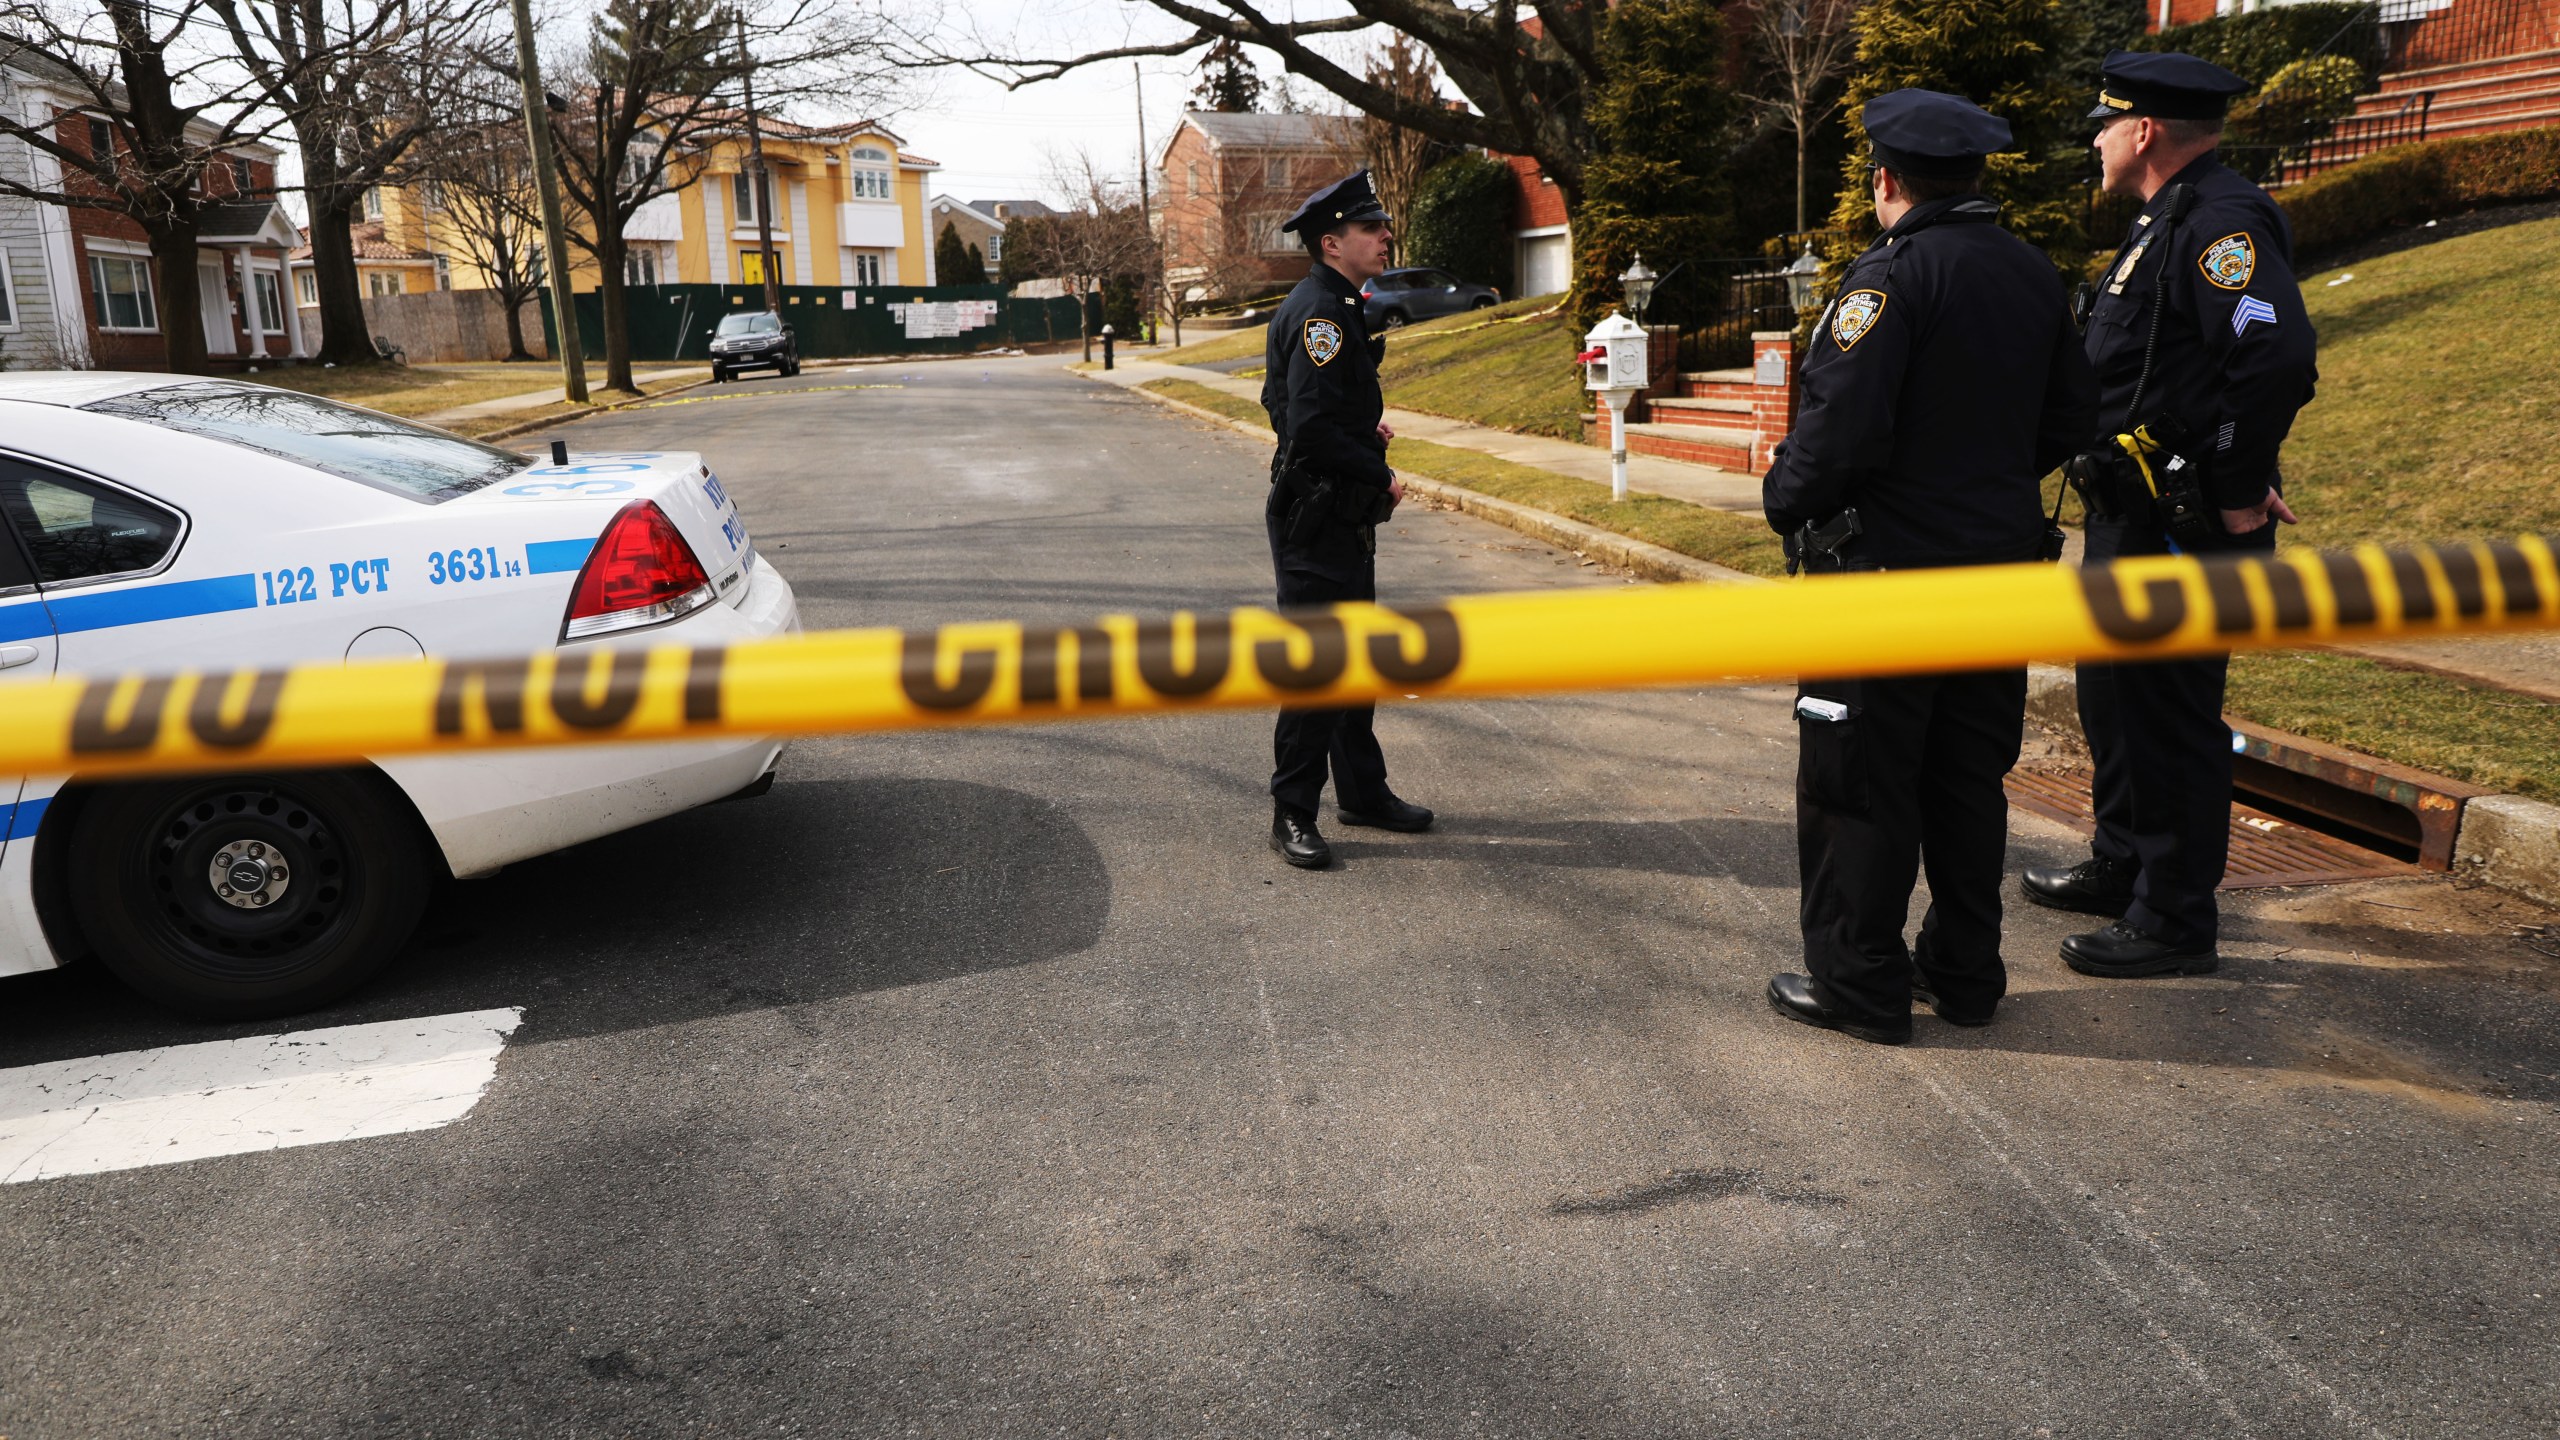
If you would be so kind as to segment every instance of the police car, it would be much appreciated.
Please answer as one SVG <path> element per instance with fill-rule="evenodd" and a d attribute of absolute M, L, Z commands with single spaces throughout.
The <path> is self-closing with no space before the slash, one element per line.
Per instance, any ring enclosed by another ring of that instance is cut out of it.
<path fill-rule="evenodd" d="M 515 655 L 556 647 L 733 642 L 797 630 L 793 590 L 755 551 L 734 500 L 696 453 L 583 453 L 549 464 L 407 421 L 284 390 L 230 380 L 96 373 L 0 373 L 0 679 L 391 657 Z M 39 970 L 91 953 L 144 995 L 202 1016 L 245 1017 L 309 1009 L 353 988 L 402 947 L 441 877 L 467 878 L 703 803 L 769 787 L 780 744 L 768 739 L 726 739 L 388 759 L 352 768 L 112 782 L 0 774 L 0 975 Z"/>

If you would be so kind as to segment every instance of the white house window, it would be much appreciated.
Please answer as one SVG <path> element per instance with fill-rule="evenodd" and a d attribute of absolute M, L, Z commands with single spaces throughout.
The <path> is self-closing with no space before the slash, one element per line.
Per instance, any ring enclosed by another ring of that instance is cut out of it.
<path fill-rule="evenodd" d="M 1275 212 L 1254 216 L 1253 231 L 1261 237 L 1261 249 L 1267 253 L 1283 253 L 1301 248 L 1293 236 L 1279 229 L 1286 217 Z"/>
<path fill-rule="evenodd" d="M 366 219 L 376 221 L 381 220 L 384 214 L 382 194 L 379 186 L 369 188 L 363 193 L 363 212 Z"/>
<path fill-rule="evenodd" d="M 296 272 L 296 291 L 299 305 L 307 307 L 318 305 L 316 275 L 311 269 L 303 269 Z"/>
<path fill-rule="evenodd" d="M 1002 231 L 990 234 L 987 238 L 984 247 L 984 260 L 991 265 L 1000 265 L 1002 260 L 1003 244 L 1004 236 Z"/>
<path fill-rule="evenodd" d="M 660 284 L 659 255 L 655 248 L 634 248 L 626 251 L 625 284 L 632 286 L 655 286 Z"/>
<path fill-rule="evenodd" d="M 158 327 L 150 264 L 146 258 L 115 255 L 93 255 L 89 257 L 96 323 L 101 330 L 155 332 Z"/>
<path fill-rule="evenodd" d="M 256 271 L 253 276 L 260 330 L 275 334 L 284 330 L 284 318 L 278 275 L 272 271 Z"/>
<path fill-rule="evenodd" d="M 854 257 L 855 277 L 854 283 L 858 286 L 879 286 L 883 284 L 882 257 L 876 254 L 858 254 Z"/>
<path fill-rule="evenodd" d="M 439 291 L 448 291 L 453 289 L 450 262 L 448 257 L 440 254 L 433 257 L 435 289 Z"/>
<path fill-rule="evenodd" d="M 366 274 L 366 294 L 377 297 L 394 296 L 404 293 L 401 275 L 395 272 L 376 271 Z"/>
<path fill-rule="evenodd" d="M 7 266 L 0 263 L 0 330 L 15 330 L 18 324 L 15 310 L 14 295 Z"/>
<path fill-rule="evenodd" d="M 431 178 L 419 181 L 418 190 L 421 201 L 427 208 L 441 210 L 447 208 L 440 182 Z"/>
<path fill-rule="evenodd" d="M 1283 157 L 1270 157 L 1265 160 L 1265 185 L 1273 189 L 1286 189 L 1288 184 L 1288 160 Z"/>
<path fill-rule="evenodd" d="M 253 175 L 251 161 L 236 158 L 231 161 L 233 173 L 235 194 L 246 196 L 253 190 Z"/>
<path fill-rule="evenodd" d="M 757 204 L 757 190 L 761 190 L 763 198 L 769 202 L 772 195 L 772 178 L 769 170 L 764 177 L 764 184 L 760 187 L 753 185 L 754 176 L 742 170 L 732 177 L 732 198 L 736 216 L 735 224 L 742 227 L 756 225 L 761 213 Z"/>
<path fill-rule="evenodd" d="M 90 153 L 94 157 L 110 157 L 114 152 L 114 128 L 110 122 L 102 118 L 91 116 L 87 121 Z"/>
<path fill-rule="evenodd" d="M 857 146 L 848 153 L 852 163 L 848 171 L 848 182 L 852 199 L 888 200 L 892 198 L 893 156 L 889 151 L 875 146 Z"/>
<path fill-rule="evenodd" d="M 1199 167 L 1196 162 L 1186 162 L 1186 194 L 1197 196 L 1200 192 L 1200 180 Z"/>

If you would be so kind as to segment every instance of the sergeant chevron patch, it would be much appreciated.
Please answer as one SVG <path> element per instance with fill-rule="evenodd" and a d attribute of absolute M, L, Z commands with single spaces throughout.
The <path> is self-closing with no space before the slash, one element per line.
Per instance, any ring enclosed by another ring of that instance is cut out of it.
<path fill-rule="evenodd" d="M 2199 267 L 2205 278 L 2218 287 L 2230 290 L 2244 290 L 2254 276 L 2255 256 L 2250 235 L 2244 231 L 2231 234 L 2212 242 L 2199 257 Z"/>
<path fill-rule="evenodd" d="M 1338 322 L 1322 319 L 1309 319 L 1305 324 L 1302 337 L 1306 351 L 1317 366 L 1321 367 L 1329 363 L 1341 350 L 1345 334 Z"/>
<path fill-rule="evenodd" d="M 2278 314 L 2270 304 L 2253 296 L 2243 295 L 2240 300 L 2232 317 L 2232 327 L 2235 337 L 2243 333 L 2250 323 L 2262 321 L 2273 326 L 2278 323 Z"/>
<path fill-rule="evenodd" d="M 1841 297 L 1834 312 L 1831 327 L 1836 345 L 1845 353 L 1871 330 L 1884 309 L 1888 297 L 1881 292 L 1870 290 L 1860 290 Z"/>

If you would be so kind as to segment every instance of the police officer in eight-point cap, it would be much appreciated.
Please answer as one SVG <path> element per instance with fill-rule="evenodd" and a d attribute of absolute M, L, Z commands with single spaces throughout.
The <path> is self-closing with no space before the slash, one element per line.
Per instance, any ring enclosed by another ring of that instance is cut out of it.
<path fill-rule="evenodd" d="M 2068 470 L 2088 504 L 2087 557 L 2270 550 L 2278 522 L 2296 519 L 2280 493 L 2278 450 L 2316 381 L 2314 336 L 2292 271 L 2290 227 L 2267 193 L 2220 163 L 2216 153 L 2226 104 L 2248 86 L 2232 73 L 2189 55 L 2117 52 L 2104 63 L 2096 139 L 2107 191 L 2145 201 L 2122 246 L 2091 292 L 2085 341 L 2102 389 L 2096 446 Z M 2209 972 L 2218 966 L 2216 893 L 2227 859 L 2233 752 L 2222 713 L 2227 657 L 2140 664 L 2082 664 L 2078 671 L 2078 709 L 2094 756 L 2097 829 L 2090 859 L 2069 869 L 2028 869 L 2024 893 L 2047 906 L 2121 917 L 2114 925 L 2065 940 L 2061 954 L 2074 971 L 2109 978 Z"/>
<path fill-rule="evenodd" d="M 1367 335 L 1360 287 L 1388 267 L 1392 225 L 1363 170 L 1310 197 L 1280 228 L 1298 236 L 1315 263 L 1274 313 L 1268 330 L 1263 401 L 1277 437 L 1266 520 L 1281 607 L 1375 600 L 1375 528 L 1386 521 L 1403 490 L 1385 461 L 1392 430 L 1385 424 L 1377 367 L 1384 346 Z M 1342 822 L 1413 833 L 1429 828 L 1434 814 L 1393 794 L 1373 725 L 1373 705 L 1346 709 L 1282 711 L 1276 726 L 1271 844 L 1292 867 L 1323 868 L 1332 856 L 1315 814 L 1330 770 Z"/>
<path fill-rule="evenodd" d="M 1987 155 L 2011 143 L 2009 125 L 1958 96 L 1904 89 L 1869 100 L 1863 109 L 1881 237 L 1851 265 L 1805 350 L 1797 421 L 1763 482 L 1769 523 L 1788 538 L 1791 564 L 1815 572 L 2035 561 L 2059 556 L 2058 536 L 2040 505 L 2040 479 L 2080 446 L 2095 413 L 2095 386 L 2052 262 L 1998 225 L 1999 208 L 1978 191 Z M 1798 834 L 1805 975 L 1779 974 L 1767 998 L 1783 1016 L 1884 1044 L 1908 1040 L 1915 993 L 1952 1024 L 1988 1024 L 2006 987 L 1999 937 L 2007 802 L 2001 781 L 2020 752 L 2026 685 L 2023 667 L 1989 672 L 1804 683 L 1799 690 Z M 1904 938 L 1915 874 L 1925 864 L 1932 900 L 1913 947 Z"/>

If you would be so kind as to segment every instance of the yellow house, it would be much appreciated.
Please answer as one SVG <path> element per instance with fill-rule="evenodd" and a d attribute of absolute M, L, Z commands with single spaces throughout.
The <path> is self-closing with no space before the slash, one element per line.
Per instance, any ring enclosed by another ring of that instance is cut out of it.
<path fill-rule="evenodd" d="M 351 230 L 360 290 L 367 297 L 486 287 L 485 278 L 450 234 L 452 219 L 442 192 L 432 181 L 405 186 L 378 186 L 366 191 Z M 318 293 L 308 244 L 291 252 L 295 299 L 308 333 L 316 344 Z"/>
<path fill-rule="evenodd" d="M 635 283 L 702 283 L 743 286 L 763 283 L 757 217 L 769 205 L 781 284 L 828 287 L 935 284 L 934 263 L 926 221 L 926 182 L 939 163 L 904 152 L 899 136 L 875 124 L 812 127 L 767 119 L 760 124 L 771 192 L 760 196 L 750 183 L 749 140 L 743 124 L 697 135 L 695 146 L 669 160 L 671 192 L 645 204 L 625 230 L 631 253 L 625 277 Z"/>

